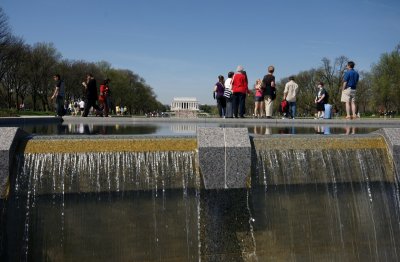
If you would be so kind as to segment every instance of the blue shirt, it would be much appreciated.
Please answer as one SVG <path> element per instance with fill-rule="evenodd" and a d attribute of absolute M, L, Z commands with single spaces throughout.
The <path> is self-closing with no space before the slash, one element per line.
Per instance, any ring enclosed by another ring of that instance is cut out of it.
<path fill-rule="evenodd" d="M 359 74 L 353 69 L 351 69 L 347 71 L 346 72 L 343 79 L 345 83 L 346 81 L 347 83 L 346 88 L 356 89 L 357 84 L 359 79 Z"/>

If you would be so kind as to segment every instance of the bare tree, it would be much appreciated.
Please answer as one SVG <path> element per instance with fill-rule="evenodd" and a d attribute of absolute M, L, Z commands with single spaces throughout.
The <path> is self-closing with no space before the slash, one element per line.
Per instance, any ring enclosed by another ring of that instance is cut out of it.
<path fill-rule="evenodd" d="M 5 91 L 6 96 L 3 100 L 7 102 L 8 109 L 15 106 L 19 110 L 19 97 L 23 101 L 26 94 L 27 86 L 27 81 L 25 77 L 25 72 L 27 67 L 28 47 L 24 44 L 22 39 L 14 39 L 14 44 L 9 47 L 9 53 L 12 54 L 12 59 L 8 59 L 6 62 L 7 68 L 8 69 L 4 74 L 2 83 Z"/>
<path fill-rule="evenodd" d="M 0 6 L 0 81 L 1 81 L 4 75 L 7 70 L 6 62 L 10 57 L 9 51 L 9 47 L 11 43 L 11 32 L 10 28 L 8 24 L 8 19 L 2 8 Z"/>
<path fill-rule="evenodd" d="M 55 72 L 55 68 L 61 57 L 61 56 L 56 49 L 52 43 L 36 43 L 32 48 L 30 55 L 29 65 L 30 67 L 27 73 L 27 77 L 31 88 L 33 104 L 33 110 L 37 110 L 37 105 L 38 99 L 41 101 L 43 110 L 49 110 L 49 95 L 53 86 L 52 76 Z"/>
<path fill-rule="evenodd" d="M 320 69 L 322 70 L 322 80 L 325 84 L 325 89 L 329 92 L 330 98 L 332 104 L 336 105 L 340 104 L 341 89 L 342 81 L 348 60 L 348 58 L 344 56 L 339 56 L 341 57 L 336 58 L 333 64 L 331 62 L 327 57 L 323 58 L 322 61 L 323 64 Z"/>

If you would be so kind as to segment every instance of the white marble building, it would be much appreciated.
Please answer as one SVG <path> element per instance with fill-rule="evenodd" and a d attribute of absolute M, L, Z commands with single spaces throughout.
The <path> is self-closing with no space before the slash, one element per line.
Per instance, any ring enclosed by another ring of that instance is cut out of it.
<path fill-rule="evenodd" d="M 171 111 L 175 112 L 175 116 L 180 117 L 197 117 L 197 114 L 199 110 L 199 103 L 197 99 L 193 97 L 177 97 L 175 98 L 174 98 L 171 104 Z"/>
<path fill-rule="evenodd" d="M 198 111 L 199 109 L 199 103 L 196 98 L 192 97 L 177 97 L 175 98 L 174 98 L 171 104 L 171 111 L 187 110 L 191 110 Z"/>

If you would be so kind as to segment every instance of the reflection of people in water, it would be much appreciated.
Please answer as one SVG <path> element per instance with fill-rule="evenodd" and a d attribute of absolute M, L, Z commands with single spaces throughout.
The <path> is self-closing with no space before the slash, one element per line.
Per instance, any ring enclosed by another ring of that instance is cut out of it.
<path fill-rule="evenodd" d="M 268 135 L 272 135 L 272 128 L 267 126 L 265 128 L 265 134 Z"/>
<path fill-rule="evenodd" d="M 323 134 L 324 132 L 323 131 L 323 127 L 318 125 L 319 126 L 315 126 L 314 130 L 315 128 L 315 133 L 318 134 Z"/>
<path fill-rule="evenodd" d="M 260 125 L 256 125 L 255 127 L 254 125 L 254 131 L 253 129 L 254 134 L 259 135 L 271 135 L 272 133 L 272 128 L 267 126 Z"/>
<path fill-rule="evenodd" d="M 331 134 L 330 129 L 330 127 L 328 126 L 316 126 L 315 129 L 316 134 L 322 134 L 327 135 Z"/>
<path fill-rule="evenodd" d="M 352 126 L 345 126 L 345 134 L 348 135 L 352 134 L 356 134 L 356 127 Z"/>
<path fill-rule="evenodd" d="M 284 127 L 279 129 L 278 133 L 281 134 L 296 134 L 296 130 L 294 126 L 290 126 L 292 127 Z"/>
<path fill-rule="evenodd" d="M 263 126 L 257 125 L 255 126 L 254 127 L 254 134 L 261 135 L 265 134 L 265 131 L 262 129 L 266 128 Z"/>

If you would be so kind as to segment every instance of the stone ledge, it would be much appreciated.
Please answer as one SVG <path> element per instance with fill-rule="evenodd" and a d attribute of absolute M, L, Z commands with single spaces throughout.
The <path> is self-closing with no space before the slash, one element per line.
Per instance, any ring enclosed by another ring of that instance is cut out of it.
<path fill-rule="evenodd" d="M 205 188 L 210 189 L 245 188 L 247 179 L 250 174 L 251 164 L 251 147 L 248 132 L 246 128 L 198 128 L 197 133 L 199 157 L 199 166 L 203 179 Z"/>
<path fill-rule="evenodd" d="M 400 132 L 400 128 L 383 128 L 376 132 L 382 135 L 385 139 L 388 146 L 388 149 L 390 153 L 393 160 L 394 169 L 396 174 L 397 174 L 397 179 L 400 179 Z"/>
<path fill-rule="evenodd" d="M 21 137 L 26 136 L 26 133 L 17 127 L 0 127 L 0 199 L 6 198 L 8 194 L 9 180 L 10 173 L 11 167 L 13 163 L 14 155 L 18 143 Z"/>

